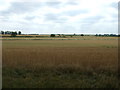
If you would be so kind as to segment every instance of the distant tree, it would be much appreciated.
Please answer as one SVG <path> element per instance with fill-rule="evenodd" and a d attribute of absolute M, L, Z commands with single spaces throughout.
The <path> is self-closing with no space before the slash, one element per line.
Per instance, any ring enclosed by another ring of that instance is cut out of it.
<path fill-rule="evenodd" d="M 65 39 L 66 36 L 63 34 L 62 35 Z"/>
<path fill-rule="evenodd" d="M 12 34 L 12 32 L 10 31 L 5 31 L 4 34 Z"/>
<path fill-rule="evenodd" d="M 51 34 L 50 37 L 55 37 L 55 34 Z"/>
<path fill-rule="evenodd" d="M 100 33 L 99 36 L 102 36 Z"/>
<path fill-rule="evenodd" d="M 21 31 L 20 32 L 19 30 L 18 35 L 21 35 Z"/>
<path fill-rule="evenodd" d="M 7 34 L 7 31 L 3 32 L 6 34 Z"/>
<path fill-rule="evenodd" d="M 16 37 L 17 33 L 18 32 L 12 32 L 11 35 L 12 37 Z"/>
<path fill-rule="evenodd" d="M 62 37 L 60 36 L 62 35 L 58 34 L 59 37 Z"/>
<path fill-rule="evenodd" d="M 16 30 L 15 32 L 16 36 L 18 34 Z"/>
<path fill-rule="evenodd" d="M 94 35 L 97 36 L 98 36 L 98 34 Z"/>
<path fill-rule="evenodd" d="M 81 36 L 84 36 L 84 34 L 81 34 Z"/>
<path fill-rule="evenodd" d="M 118 36 L 115 34 L 110 34 L 110 36 Z"/>
<path fill-rule="evenodd" d="M 1 34 L 4 34 L 4 31 L 1 31 Z"/>
<path fill-rule="evenodd" d="M 109 34 L 105 34 L 102 36 L 111 36 Z"/>

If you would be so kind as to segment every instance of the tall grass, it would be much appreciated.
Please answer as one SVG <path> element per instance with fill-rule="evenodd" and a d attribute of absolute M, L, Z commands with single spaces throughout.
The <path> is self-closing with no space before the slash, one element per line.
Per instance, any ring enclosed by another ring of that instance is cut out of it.
<path fill-rule="evenodd" d="M 117 84 L 117 80 L 118 56 L 117 47 L 110 48 L 104 47 L 102 47 L 103 44 L 101 40 L 101 46 L 97 45 L 97 41 L 96 43 L 96 47 L 92 47 L 88 45 L 88 47 L 80 46 L 81 43 L 76 43 L 79 41 L 71 41 L 75 43 L 71 45 L 67 44 L 65 44 L 71 42 L 69 41 L 65 42 L 67 43 L 64 42 L 64 40 L 62 45 L 56 44 L 58 43 L 55 44 L 55 41 L 51 41 L 51 44 L 49 41 L 43 41 L 42 43 L 44 42 L 44 45 L 39 45 L 41 44 L 37 42 L 39 41 L 34 41 L 28 42 L 30 43 L 26 45 L 27 42 L 21 43 L 24 45 L 17 44 L 17 45 L 14 43 L 19 41 L 11 42 L 7 41 L 3 42 L 3 87 L 40 87 L 38 88 L 43 87 L 43 88 L 50 87 L 56 88 L 57 87 L 80 88 L 85 87 L 89 88 L 94 87 L 99 87 L 97 88 L 104 87 L 110 87 L 114 88 L 118 87 Z M 104 44 L 109 45 L 109 44 L 114 46 L 117 45 L 107 41 L 106 44 L 103 40 Z M 52 43 L 56 45 L 56 47 L 52 46 Z M 35 47 L 34 43 L 38 44 Z M 82 42 L 85 43 L 85 41 Z M 64 44 L 66 45 L 65 47 Z M 75 45 L 78 44 L 77 46 Z"/>

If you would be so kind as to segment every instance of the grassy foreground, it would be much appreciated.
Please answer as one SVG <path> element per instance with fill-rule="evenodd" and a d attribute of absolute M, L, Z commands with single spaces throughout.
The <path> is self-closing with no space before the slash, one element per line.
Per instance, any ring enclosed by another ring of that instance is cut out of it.
<path fill-rule="evenodd" d="M 3 40 L 3 51 L 2 55 L 3 59 L 3 88 L 117 88 L 118 86 L 117 69 L 118 71 L 118 44 L 116 39 L 114 40 L 17 40 Z"/>

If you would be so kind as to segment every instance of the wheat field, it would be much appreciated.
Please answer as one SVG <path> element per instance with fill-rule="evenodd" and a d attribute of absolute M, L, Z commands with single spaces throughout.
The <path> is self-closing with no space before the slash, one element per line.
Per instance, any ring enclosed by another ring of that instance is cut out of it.
<path fill-rule="evenodd" d="M 113 40 L 3 40 L 2 54 L 3 66 L 3 87 L 22 88 L 106 88 L 117 88 L 118 86 L 117 69 L 118 71 L 118 43 L 117 39 Z"/>

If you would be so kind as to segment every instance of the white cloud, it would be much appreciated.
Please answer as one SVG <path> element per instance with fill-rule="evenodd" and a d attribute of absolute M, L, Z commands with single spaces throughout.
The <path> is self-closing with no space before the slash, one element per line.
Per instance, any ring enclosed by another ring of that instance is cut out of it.
<path fill-rule="evenodd" d="M 118 28 L 117 27 L 118 23 L 116 22 L 118 21 L 117 19 L 118 11 L 116 7 L 117 7 L 118 0 L 72 0 L 26 0 L 1 0 L 0 3 L 0 30 L 22 30 L 23 33 L 117 33 Z"/>

